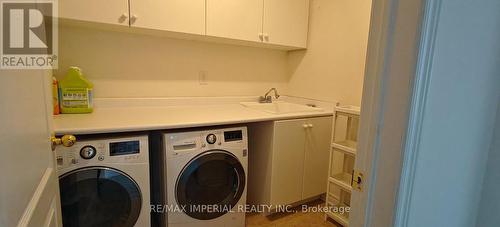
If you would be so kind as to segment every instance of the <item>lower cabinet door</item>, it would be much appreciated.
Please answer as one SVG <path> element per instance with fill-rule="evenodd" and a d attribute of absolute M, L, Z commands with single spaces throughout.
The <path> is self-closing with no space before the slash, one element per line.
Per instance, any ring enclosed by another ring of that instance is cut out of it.
<path fill-rule="evenodd" d="M 328 172 L 329 156 L 332 128 L 332 117 L 322 117 L 318 118 L 314 118 L 306 119 L 307 128 L 305 138 L 304 168 L 303 187 L 302 199 L 313 197 L 326 192 Z"/>
<path fill-rule="evenodd" d="M 272 160 L 271 195 L 270 197 L 271 205 L 284 205 L 296 202 L 301 200 L 302 196 L 303 171 L 304 157 L 305 135 L 304 120 L 300 119 L 301 120 L 293 120 L 277 121 L 274 123 L 273 154 Z"/>

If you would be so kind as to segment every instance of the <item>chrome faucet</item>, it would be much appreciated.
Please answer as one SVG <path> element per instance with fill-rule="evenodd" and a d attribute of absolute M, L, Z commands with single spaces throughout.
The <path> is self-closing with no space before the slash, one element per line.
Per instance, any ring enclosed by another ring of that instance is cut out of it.
<path fill-rule="evenodd" d="M 264 96 L 260 96 L 259 101 L 261 103 L 272 103 L 272 97 L 268 95 L 270 94 L 273 90 L 274 91 L 274 95 L 277 100 L 280 96 L 278 93 L 277 89 L 275 88 L 271 88 L 270 90 L 266 92 Z"/>

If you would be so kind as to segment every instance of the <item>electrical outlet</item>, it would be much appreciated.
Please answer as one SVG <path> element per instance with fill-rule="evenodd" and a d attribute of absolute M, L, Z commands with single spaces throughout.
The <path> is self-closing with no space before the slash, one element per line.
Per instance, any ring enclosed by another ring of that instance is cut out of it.
<path fill-rule="evenodd" d="M 203 70 L 199 72 L 199 84 L 202 85 L 208 85 L 208 72 Z"/>

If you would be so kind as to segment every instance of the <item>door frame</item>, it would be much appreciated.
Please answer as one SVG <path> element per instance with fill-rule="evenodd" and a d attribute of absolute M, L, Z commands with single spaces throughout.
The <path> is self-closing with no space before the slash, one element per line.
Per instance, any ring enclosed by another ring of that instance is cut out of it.
<path fill-rule="evenodd" d="M 441 0 L 417 0 L 413 1 L 395 0 L 373 0 L 366 62 L 358 146 L 358 156 L 356 160 L 355 168 L 365 173 L 365 189 L 361 192 L 353 191 L 351 205 L 350 226 L 406 226 L 406 221 L 414 177 L 422 117 L 430 76 L 432 57 L 441 3 Z"/>

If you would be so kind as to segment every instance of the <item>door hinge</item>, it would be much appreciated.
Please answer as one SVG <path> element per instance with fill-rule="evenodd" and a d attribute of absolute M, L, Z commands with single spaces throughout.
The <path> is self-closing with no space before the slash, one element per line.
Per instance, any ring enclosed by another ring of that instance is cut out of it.
<path fill-rule="evenodd" d="M 358 170 L 353 170 L 352 181 L 352 188 L 355 190 L 359 191 L 363 191 L 364 183 L 364 173 Z"/>

